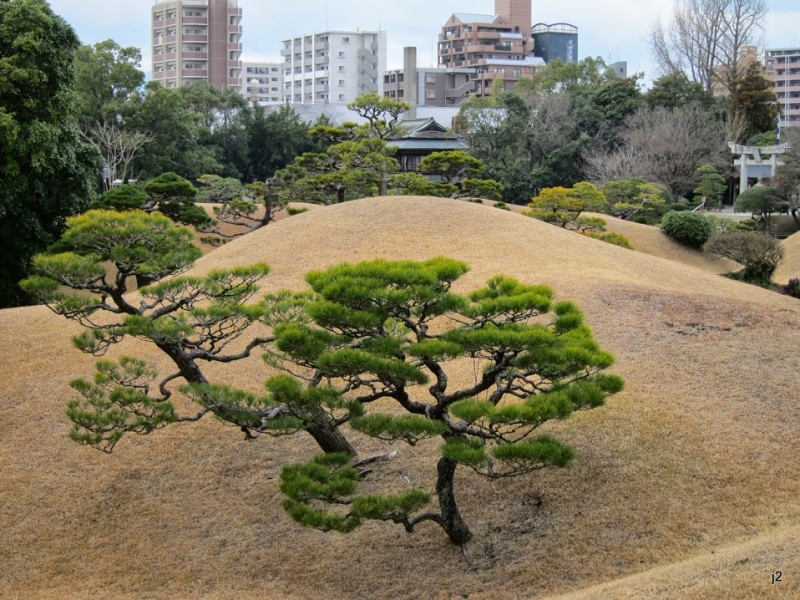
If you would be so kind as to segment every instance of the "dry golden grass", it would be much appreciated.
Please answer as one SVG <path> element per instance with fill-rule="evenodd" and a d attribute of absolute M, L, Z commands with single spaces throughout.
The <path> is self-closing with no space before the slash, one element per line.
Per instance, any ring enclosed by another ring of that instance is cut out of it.
<path fill-rule="evenodd" d="M 586 212 L 581 215 L 587 217 L 602 218 L 606 223 L 606 233 L 617 233 L 626 237 L 630 242 L 634 250 L 649 255 L 670 260 L 718 274 L 739 270 L 741 266 L 734 262 L 727 259 L 713 256 L 681 245 L 665 234 L 657 227 L 622 220 L 605 214 Z M 531 209 L 525 206 L 509 205 L 510 210 L 515 213 L 520 214 Z"/>
<path fill-rule="evenodd" d="M 573 593 L 574 598 L 744 598 L 800 597 L 800 463 L 793 454 L 798 445 L 800 302 L 715 275 L 707 270 L 620 248 L 505 211 L 451 200 L 406 197 L 369 199 L 312 211 L 277 223 L 202 257 L 194 271 L 266 260 L 273 268 L 262 288 L 301 288 L 305 271 L 369 258 L 422 259 L 443 255 L 466 261 L 473 269 L 458 283 L 458 291 L 470 290 L 498 272 L 554 287 L 558 297 L 578 301 L 601 344 L 617 355 L 616 371 L 628 381 L 627 389 L 603 407 L 549 427 L 579 451 L 574 466 L 493 484 L 460 469 L 457 483 L 464 514 L 475 534 L 468 564 L 437 527 L 428 525 L 411 535 L 391 525 L 369 524 L 347 536 L 305 530 L 290 522 L 281 509 L 276 476 L 281 463 L 314 454 L 315 446 L 305 437 L 244 442 L 239 431 L 211 420 L 122 441 L 111 456 L 70 443 L 64 408 L 68 379 L 92 374 L 92 359 L 71 348 L 67 337 L 78 329 L 40 307 L 0 311 L 0 466 L 0 565 L 0 595 L 4 598 L 388 598 L 492 599 L 541 598 Z M 390 485 L 402 485 L 401 474 L 430 487 L 437 443 L 398 447 L 399 454 L 378 477 Z M 212 371 L 213 378 L 255 389 L 268 373 L 256 359 Z M 165 361 L 142 343 L 127 342 L 114 352 L 146 356 L 164 370 Z M 770 586 L 770 572 L 784 570 L 783 587 Z M 471 378 L 470 364 L 461 364 L 455 377 Z"/>
<path fill-rule="evenodd" d="M 791 279 L 800 278 L 800 233 L 797 233 L 782 241 L 785 253 L 784 261 L 779 266 L 775 274 L 774 279 L 776 282 L 785 285 Z"/>
<path fill-rule="evenodd" d="M 586 213 L 586 216 L 603 218 L 607 222 L 606 232 L 621 234 L 629 240 L 634 250 L 650 255 L 671 260 L 718 274 L 739 270 L 741 266 L 734 262 L 727 259 L 713 256 L 681 245 L 665 234 L 657 227 L 623 220 L 601 214 Z"/>

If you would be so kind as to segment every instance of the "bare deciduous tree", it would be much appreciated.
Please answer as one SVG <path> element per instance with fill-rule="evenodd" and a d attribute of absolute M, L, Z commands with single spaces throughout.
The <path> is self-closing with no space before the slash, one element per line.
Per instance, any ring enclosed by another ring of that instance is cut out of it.
<path fill-rule="evenodd" d="M 664 75 L 681 70 L 692 80 L 702 84 L 706 90 L 710 90 L 716 85 L 720 85 L 726 90 L 730 90 L 730 84 L 741 76 L 747 66 L 747 62 L 742 60 L 744 47 L 758 44 L 763 34 L 767 8 L 765 0 L 677 0 L 671 21 L 665 25 L 658 19 L 651 28 L 650 37 L 651 51 L 658 70 Z"/>
<path fill-rule="evenodd" d="M 134 174 L 128 170 L 137 152 L 146 144 L 156 138 L 153 134 L 135 131 L 124 131 L 112 123 L 101 124 L 97 123 L 82 133 L 83 137 L 97 147 L 100 151 L 107 167 L 104 173 L 104 189 L 108 191 L 116 180 L 125 181 L 130 178 L 134 178 Z"/>
<path fill-rule="evenodd" d="M 591 180 L 601 182 L 638 176 L 667 187 L 673 195 L 680 196 L 692 190 L 698 182 L 697 170 L 702 164 L 725 165 L 727 160 L 726 133 L 725 124 L 710 117 L 707 111 L 694 104 L 671 111 L 662 107 L 651 109 L 641 109 L 626 122 L 626 127 L 620 137 L 622 143 L 620 148 L 611 152 L 595 151 L 586 155 L 587 175 Z"/>

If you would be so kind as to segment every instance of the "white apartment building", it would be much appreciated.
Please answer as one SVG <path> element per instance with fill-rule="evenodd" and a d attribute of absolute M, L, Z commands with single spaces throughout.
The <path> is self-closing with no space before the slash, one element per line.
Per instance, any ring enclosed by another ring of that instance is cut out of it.
<path fill-rule="evenodd" d="M 278 104 L 282 103 L 283 75 L 283 64 L 278 62 L 243 62 L 240 89 L 241 94 L 250 100 L 262 104 Z"/>
<path fill-rule="evenodd" d="M 152 72 L 154 80 L 169 88 L 173 88 L 192 82 L 203 81 L 220 88 L 240 87 L 241 61 L 242 9 L 238 7 L 238 0 L 155 0 L 151 10 L 152 52 Z"/>
<path fill-rule="evenodd" d="M 364 93 L 373 92 L 383 95 L 383 74 L 386 70 L 387 38 L 385 31 L 324 31 L 284 40 L 281 52 L 283 59 L 283 101 L 292 104 L 319 104 L 342 105 L 351 102 Z"/>
<path fill-rule="evenodd" d="M 781 48 L 779 49 L 767 49 L 765 54 L 766 74 L 775 84 L 774 90 L 782 109 L 782 113 L 780 117 L 780 128 L 791 126 L 800 126 L 800 48 Z"/>

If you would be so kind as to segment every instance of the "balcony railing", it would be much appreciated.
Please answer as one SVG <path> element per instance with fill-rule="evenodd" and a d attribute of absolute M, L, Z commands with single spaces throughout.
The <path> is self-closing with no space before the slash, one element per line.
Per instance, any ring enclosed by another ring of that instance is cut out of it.
<path fill-rule="evenodd" d="M 182 37 L 184 42 L 208 42 L 208 34 L 186 34 Z"/>
<path fill-rule="evenodd" d="M 208 78 L 208 70 L 202 69 L 184 69 L 182 72 L 182 78 Z"/>

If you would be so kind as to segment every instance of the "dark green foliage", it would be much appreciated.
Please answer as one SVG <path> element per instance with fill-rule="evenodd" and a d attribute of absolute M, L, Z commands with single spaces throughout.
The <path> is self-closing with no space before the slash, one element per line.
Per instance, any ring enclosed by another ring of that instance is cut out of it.
<path fill-rule="evenodd" d="M 96 177 L 100 170 L 99 157 L 94 148 L 82 140 L 75 123 L 74 96 L 74 58 L 79 42 L 74 30 L 62 19 L 54 14 L 45 0 L 3 0 L 0 4 L 0 253 L 0 308 L 31 303 L 31 298 L 17 286 L 17 282 L 29 273 L 31 257 L 54 243 L 63 230 L 65 218 L 83 211 L 88 207 Z"/>
<path fill-rule="evenodd" d="M 311 462 L 283 466 L 280 476 L 281 482 L 280 489 L 287 497 L 283 505 L 289 515 L 297 522 L 324 531 L 336 531 L 347 534 L 366 520 L 378 520 L 409 524 L 409 515 L 430 503 L 431 495 L 423 490 L 414 489 L 398 495 L 377 495 L 355 496 L 359 480 L 358 471 L 348 465 L 349 458 L 347 454 L 330 453 L 315 457 Z M 349 513 L 331 511 L 329 507 L 334 505 L 349 506 Z M 327 508 L 318 508 L 317 503 L 321 503 Z"/>
<path fill-rule="evenodd" d="M 94 210 L 98 209 L 120 211 L 124 211 L 142 209 L 147 201 L 147 194 L 134 186 L 128 185 L 122 185 L 106 192 L 92 202 L 89 208 Z"/>
<path fill-rule="evenodd" d="M 415 415 L 408 415 L 400 417 L 396 417 L 386 414 L 374 414 L 368 416 L 360 417 L 352 420 L 351 425 L 356 429 L 372 437 L 389 441 L 402 440 L 412 445 L 423 439 L 442 435 L 448 430 L 444 423 L 429 420 L 424 417 Z"/>
<path fill-rule="evenodd" d="M 413 195 L 443 197 L 452 197 L 457 193 L 458 187 L 454 185 L 438 183 L 431 181 L 425 176 L 419 173 L 411 172 L 395 173 L 390 177 L 388 191 L 389 195 Z"/>
<path fill-rule="evenodd" d="M 197 202 L 221 204 L 243 199 L 242 198 L 243 190 L 241 182 L 237 179 L 231 178 L 224 178 L 217 175 L 211 175 L 207 174 L 199 177 L 198 182 L 201 186 L 197 198 Z"/>
<path fill-rule="evenodd" d="M 69 436 L 76 442 L 110 452 L 125 433 L 147 434 L 178 420 L 173 404 L 167 401 L 155 401 L 147 395 L 148 386 L 155 381 L 157 373 L 148 367 L 144 361 L 129 357 L 122 357 L 118 362 L 103 360 L 97 362 L 97 372 L 93 382 L 77 379 L 70 382 L 70 386 L 83 397 L 67 403 L 67 415 L 74 424 Z"/>
<path fill-rule="evenodd" d="M 188 97 L 177 89 L 168 89 L 155 82 L 151 81 L 125 105 L 125 124 L 127 129 L 151 133 L 154 137 L 153 141 L 144 147 L 136 159 L 135 168 L 142 179 L 152 178 L 168 172 L 174 172 L 183 177 L 194 179 L 206 173 L 222 173 L 223 167 L 217 159 L 218 149 L 210 145 L 210 133 L 203 123 L 203 118 L 188 105 Z"/>
<path fill-rule="evenodd" d="M 771 131 L 775 129 L 781 109 L 775 93 L 773 81 L 764 76 L 764 67 L 758 61 L 752 61 L 743 75 L 738 79 L 732 82 L 729 99 L 730 106 L 729 110 L 733 118 L 739 119 L 745 124 L 739 141 L 741 142 L 755 135 Z"/>
<path fill-rule="evenodd" d="M 304 212 L 308 212 L 309 208 L 299 208 L 289 207 L 286 209 L 289 216 L 293 216 L 304 213 Z"/>
<path fill-rule="evenodd" d="M 680 108 L 692 103 L 697 103 L 709 109 L 712 103 L 712 96 L 705 91 L 702 84 L 689 80 L 685 73 L 678 71 L 665 75 L 654 81 L 652 86 L 645 96 L 646 104 L 652 109 L 659 107 L 667 108 L 671 110 Z"/>
<path fill-rule="evenodd" d="M 247 177 L 250 181 L 258 180 L 265 181 L 292 162 L 295 158 L 306 152 L 318 152 L 322 150 L 321 145 L 310 137 L 308 125 L 302 121 L 296 111 L 289 104 L 284 104 L 278 109 L 267 113 L 264 107 L 254 106 L 246 114 L 246 126 L 249 162 Z"/>
<path fill-rule="evenodd" d="M 731 232 L 736 231 L 757 231 L 758 227 L 758 222 L 753 219 L 748 219 L 746 220 L 736 221 L 728 227 L 727 231 Z"/>
<path fill-rule="evenodd" d="M 781 191 L 776 188 L 771 186 L 757 185 L 742 192 L 737 198 L 733 206 L 737 212 L 751 212 L 754 217 L 758 217 L 764 224 L 767 232 L 770 232 L 771 222 L 771 215 L 777 211 L 782 199 Z"/>
<path fill-rule="evenodd" d="M 144 83 L 145 75 L 140 69 L 141 53 L 139 49 L 134 47 L 123 47 L 110 39 L 92 45 L 82 45 L 75 54 L 75 88 L 77 97 L 80 123 L 84 127 L 117 123 L 119 115 L 124 113 L 126 104 Z"/>
<path fill-rule="evenodd" d="M 768 131 L 754 135 L 746 140 L 745 144 L 749 146 L 758 146 L 762 147 L 776 145 L 778 144 L 778 139 L 777 130 L 773 131 Z"/>
<path fill-rule="evenodd" d="M 610 205 L 610 213 L 620 218 L 627 220 L 637 217 L 656 217 L 664 212 L 666 205 L 666 200 L 665 192 L 641 178 L 635 177 L 630 179 L 610 181 L 605 184 L 602 190 Z M 645 222 L 649 222 L 646 218 Z"/>
<path fill-rule="evenodd" d="M 444 184 L 457 183 L 467 179 L 474 179 L 483 174 L 487 166 L 480 160 L 463 151 L 443 151 L 433 153 L 427 156 L 421 161 L 419 168 L 421 172 L 438 175 Z"/>
<path fill-rule="evenodd" d="M 203 209 L 193 202 L 198 194 L 197 189 L 187 180 L 172 172 L 162 174 L 145 184 L 144 190 L 148 196 L 150 204 L 149 210 L 158 209 L 175 222 L 200 227 L 206 227 L 212 225 L 213 221 Z"/>
<path fill-rule="evenodd" d="M 472 148 L 471 153 L 487 165 L 486 175 L 502 185 L 504 202 L 525 205 L 538 189 L 575 183 L 581 180 L 581 154 L 591 143 L 593 132 L 581 130 L 581 109 L 586 104 L 576 102 L 575 97 L 583 93 L 577 91 L 580 86 L 570 87 L 570 92 L 539 93 L 538 89 L 527 92 L 523 83 L 536 87 L 545 81 L 521 80 L 516 92 L 503 93 L 495 98 L 472 98 L 463 104 L 458 118 Z"/>
<path fill-rule="evenodd" d="M 714 225 L 704 216 L 694 212 L 682 212 L 670 211 L 662 218 L 661 225 L 662 231 L 680 243 L 695 248 L 701 248 L 714 233 L 715 229 Z"/>
<path fill-rule="evenodd" d="M 731 275 L 736 279 L 762 286 L 769 286 L 772 276 L 780 263 L 783 259 L 784 251 L 779 241 L 767 235 L 758 232 L 734 231 L 735 232 L 718 234 L 710 239 L 706 247 L 707 252 L 728 258 L 743 265 L 745 269 Z"/>
<path fill-rule="evenodd" d="M 794 278 L 789 281 L 784 288 L 784 293 L 793 297 L 800 299 L 800 279 Z"/>
<path fill-rule="evenodd" d="M 706 208 L 712 208 L 717 206 L 721 202 L 722 196 L 727 189 L 727 183 L 724 177 L 721 176 L 713 165 L 707 164 L 698 168 L 697 172 L 700 177 L 700 183 L 694 191 L 695 197 L 695 201 L 705 201 Z"/>

